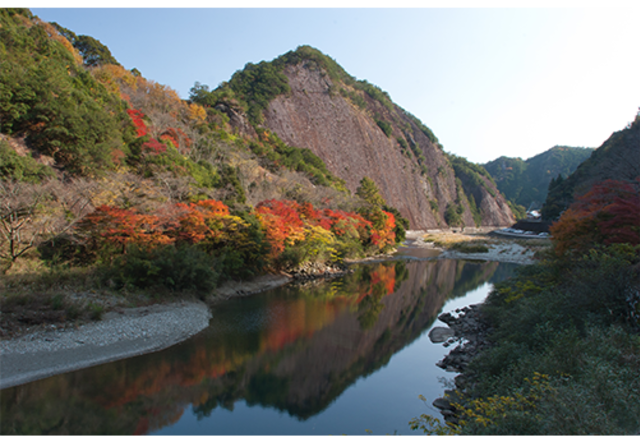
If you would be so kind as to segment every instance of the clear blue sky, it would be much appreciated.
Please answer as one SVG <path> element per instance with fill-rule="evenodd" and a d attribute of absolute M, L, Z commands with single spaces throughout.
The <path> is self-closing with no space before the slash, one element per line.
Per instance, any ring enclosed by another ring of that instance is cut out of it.
<path fill-rule="evenodd" d="M 145 77 L 175 89 L 185 99 L 196 80 L 214 88 L 248 63 L 270 60 L 300 45 L 309 44 L 335 59 L 347 72 L 359 79 L 366 79 L 389 93 L 393 101 L 422 120 L 434 132 L 447 151 L 481 164 L 503 155 L 526 159 L 557 145 L 596 147 L 634 118 L 640 104 L 640 8 L 620 7 L 560 8 L 395 8 L 266 8 L 109 9 L 31 8 L 43 20 L 56 22 L 78 34 L 90 35 L 109 47 L 116 59 L 127 69 L 136 67 Z"/>

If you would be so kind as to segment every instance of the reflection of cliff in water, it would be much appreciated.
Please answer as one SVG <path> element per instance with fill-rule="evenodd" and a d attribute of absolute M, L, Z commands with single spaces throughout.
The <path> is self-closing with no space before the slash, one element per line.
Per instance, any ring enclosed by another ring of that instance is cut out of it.
<path fill-rule="evenodd" d="M 303 420 L 320 412 L 360 377 L 369 375 L 387 364 L 392 355 L 413 341 L 432 324 L 445 301 L 454 296 L 460 296 L 488 280 L 496 270 L 497 263 L 477 263 L 449 260 L 430 262 L 398 262 L 359 266 L 353 275 L 324 283 L 289 287 L 216 307 L 210 327 L 194 339 L 164 351 L 58 376 L 5 390 L 1 394 L 1 434 L 141 434 L 175 423 L 190 403 L 198 417 L 205 417 L 219 406 L 232 410 L 235 401 L 243 399 L 250 405 L 258 404 L 285 411 Z"/>

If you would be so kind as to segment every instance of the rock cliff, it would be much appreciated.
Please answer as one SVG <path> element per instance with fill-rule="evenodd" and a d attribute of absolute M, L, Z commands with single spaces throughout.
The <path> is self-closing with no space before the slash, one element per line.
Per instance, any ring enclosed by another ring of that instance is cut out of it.
<path fill-rule="evenodd" d="M 327 66 L 326 60 L 332 60 L 312 48 L 302 47 L 271 62 L 286 76 L 290 90 L 273 97 L 262 111 L 263 119 L 261 125 L 275 133 L 288 145 L 309 149 L 324 161 L 330 172 L 346 182 L 346 186 L 353 194 L 364 176 L 371 178 L 377 185 L 388 204 L 395 207 L 409 220 L 412 229 L 444 228 L 452 224 L 445 215 L 449 206 L 460 207 L 462 221 L 459 225 L 474 226 L 478 224 L 501 226 L 512 224 L 515 220 L 505 200 L 492 182 L 486 182 L 490 191 L 480 190 L 466 194 L 446 154 L 431 131 L 416 118 L 391 102 L 387 94 L 365 81 L 357 81 L 344 72 L 338 65 Z M 332 68 L 341 70 L 342 78 L 331 72 Z M 467 198 L 475 198 L 471 207 Z"/>

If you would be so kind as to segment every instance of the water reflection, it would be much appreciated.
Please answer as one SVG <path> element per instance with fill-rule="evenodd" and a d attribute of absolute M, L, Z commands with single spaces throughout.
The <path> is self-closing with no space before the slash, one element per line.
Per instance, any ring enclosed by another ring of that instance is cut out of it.
<path fill-rule="evenodd" d="M 210 326 L 193 339 L 163 351 L 61 375 L 1 391 L 0 433 L 5 434 L 145 434 L 174 425 L 189 408 L 197 419 L 206 419 L 217 409 L 234 410 L 234 405 L 243 400 L 247 405 L 274 409 L 289 414 L 295 421 L 304 421 L 323 412 L 348 388 L 358 380 L 383 368 L 393 355 L 413 341 L 432 325 L 446 300 L 461 296 L 495 277 L 503 279 L 504 266 L 497 272 L 499 264 L 442 260 L 427 262 L 390 262 L 358 266 L 352 275 L 331 281 L 289 286 L 249 298 L 232 301 L 215 308 Z"/>

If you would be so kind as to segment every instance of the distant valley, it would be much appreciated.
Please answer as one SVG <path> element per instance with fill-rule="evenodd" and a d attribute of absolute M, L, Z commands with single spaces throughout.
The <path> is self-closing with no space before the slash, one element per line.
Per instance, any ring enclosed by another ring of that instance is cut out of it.
<path fill-rule="evenodd" d="M 525 209 L 540 209 L 546 198 L 550 182 L 560 176 L 566 178 L 584 161 L 590 156 L 594 149 L 563 146 L 556 146 L 544 152 L 526 160 L 510 157 L 501 157 L 483 165 L 493 178 L 498 188 L 509 200 Z"/>

